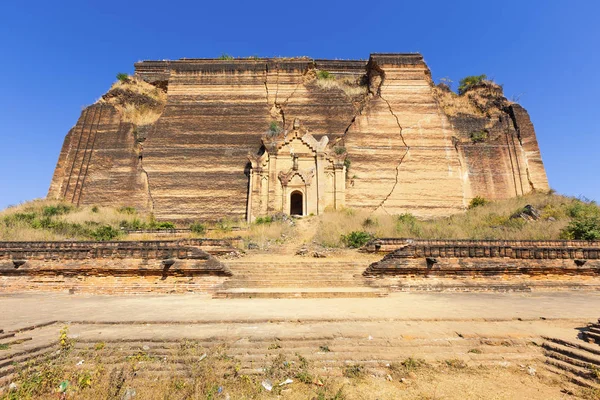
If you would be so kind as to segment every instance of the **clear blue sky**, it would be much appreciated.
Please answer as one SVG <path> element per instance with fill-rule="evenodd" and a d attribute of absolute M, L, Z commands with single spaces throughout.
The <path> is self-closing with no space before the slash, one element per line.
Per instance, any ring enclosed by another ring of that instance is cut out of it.
<path fill-rule="evenodd" d="M 147 1 L 38 1 L 7 1 L 0 4 L 0 208 L 38 197 L 45 197 L 65 134 L 75 124 L 83 107 L 92 103 L 107 90 L 118 72 L 133 73 L 133 63 L 139 60 L 214 57 L 224 52 L 237 56 L 309 56 L 317 58 L 367 59 L 371 52 L 422 52 L 435 79 L 448 77 L 456 82 L 463 76 L 484 73 L 503 84 L 507 98 L 517 97 L 528 110 L 534 123 L 551 186 L 560 193 L 600 200 L 600 123 L 598 118 L 600 89 L 600 2 L 596 1 L 392 1 L 218 1 L 159 2 Z"/>

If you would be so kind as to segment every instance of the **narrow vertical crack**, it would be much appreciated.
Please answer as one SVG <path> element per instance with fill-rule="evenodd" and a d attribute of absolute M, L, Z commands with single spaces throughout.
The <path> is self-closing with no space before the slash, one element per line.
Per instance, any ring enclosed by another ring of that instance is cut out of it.
<path fill-rule="evenodd" d="M 148 197 L 150 209 L 150 212 L 153 213 L 155 208 L 155 204 L 154 199 L 151 192 L 150 185 L 150 181 L 149 174 L 144 167 L 143 162 L 143 146 L 141 142 L 137 142 L 137 148 L 139 168 L 146 179 L 146 189 Z M 153 129 L 157 129 L 155 123 Z M 135 126 L 134 129 L 138 129 Z"/>
<path fill-rule="evenodd" d="M 269 69 L 267 63 L 265 63 L 265 72 L 264 85 L 266 93 L 266 99 L 267 105 L 270 105 L 269 99 L 268 80 Z"/>
<path fill-rule="evenodd" d="M 382 208 L 387 214 L 387 210 L 385 210 L 385 203 L 393 193 L 398 183 L 399 170 L 404 159 L 408 153 L 410 149 L 405 140 L 402 131 L 403 129 L 397 116 L 393 111 L 390 103 L 380 94 L 381 84 L 378 91 L 378 96 L 386 103 L 390 112 L 395 119 L 398 126 L 401 140 L 406 149 L 404 153 L 401 157 L 396 167 L 395 180 L 394 184 L 392 188 L 388 194 L 375 209 Z"/>
<path fill-rule="evenodd" d="M 147 172 L 143 166 L 143 162 L 142 161 L 143 157 L 140 156 L 139 161 L 140 168 L 142 172 L 142 174 L 144 174 L 146 178 L 146 186 L 148 198 L 149 198 L 150 212 L 154 212 L 155 206 L 154 200 L 151 192 L 150 185 L 150 180 L 148 172 Z"/>

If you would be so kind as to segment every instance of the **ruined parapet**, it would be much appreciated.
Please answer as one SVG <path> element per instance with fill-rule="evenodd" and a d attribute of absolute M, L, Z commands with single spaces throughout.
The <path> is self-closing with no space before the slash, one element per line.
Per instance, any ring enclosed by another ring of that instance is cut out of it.
<path fill-rule="evenodd" d="M 142 242 L 121 241 L 117 242 L 0 242 L 0 276 L 37 275 L 60 275 L 65 274 L 81 276 L 100 275 L 114 275 L 141 276 L 173 274 L 190 276 L 208 274 L 228 276 L 232 274 L 227 267 L 200 247 L 181 241 L 146 241 Z"/>
<path fill-rule="evenodd" d="M 374 253 L 389 253 L 407 246 L 436 248 L 455 247 L 483 246 L 490 247 L 521 247 L 534 248 L 543 247 L 566 248 L 600 248 L 600 241 L 572 240 L 490 240 L 468 239 L 456 239 L 452 240 L 446 239 L 422 239 L 400 238 L 377 238 L 369 241 L 360 251 Z"/>
<path fill-rule="evenodd" d="M 427 240 L 423 241 L 405 241 L 403 246 L 388 254 L 381 260 L 370 265 L 363 275 L 426 276 L 479 276 L 526 275 L 531 276 L 546 275 L 600 276 L 600 241 L 460 241 Z M 377 248 L 378 244 L 374 241 L 371 246 Z"/>

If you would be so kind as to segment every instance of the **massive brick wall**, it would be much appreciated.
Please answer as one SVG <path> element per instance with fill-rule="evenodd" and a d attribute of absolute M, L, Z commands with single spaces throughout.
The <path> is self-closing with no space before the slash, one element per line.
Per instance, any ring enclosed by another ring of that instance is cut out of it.
<path fill-rule="evenodd" d="M 77 204 L 96 204 L 100 205 L 117 204 L 129 204 L 143 210 L 149 210 L 149 200 L 145 176 L 141 171 L 140 159 L 135 151 L 133 128 L 132 124 L 121 122 L 121 117 L 113 105 L 95 104 L 83 110 L 77 123 L 66 136 L 48 194 L 48 198 L 61 199 Z"/>
<path fill-rule="evenodd" d="M 473 144 L 463 140 L 474 127 L 486 121 L 480 117 L 448 117 L 435 99 L 429 70 L 420 55 L 375 54 L 367 61 L 291 59 L 223 60 L 190 59 L 175 61 L 149 61 L 136 64 L 136 76 L 167 89 L 167 103 L 159 119 L 145 130 L 144 146 L 136 147 L 133 125 L 122 123 L 118 113 L 112 106 L 97 104 L 85 109 L 77 124 L 66 137 L 49 192 L 49 198 L 64 199 L 78 204 L 129 205 L 152 211 L 157 218 L 178 220 L 236 218 L 245 216 L 248 191 L 247 154 L 259 152 L 261 137 L 274 119 L 288 129 L 296 117 L 316 137 L 326 134 L 346 147 L 350 164 L 346 188 L 346 206 L 395 213 L 409 212 L 426 217 L 445 215 L 464 210 L 471 198 L 478 195 L 493 199 L 521 195 L 534 189 L 545 190 L 548 185 L 532 125 L 526 111 L 516 104 L 504 113 L 492 130 L 496 133 L 489 142 Z M 338 78 L 364 79 L 369 85 L 362 94 L 349 94 L 338 88 L 324 88 L 315 81 L 315 70 L 327 70 Z"/>

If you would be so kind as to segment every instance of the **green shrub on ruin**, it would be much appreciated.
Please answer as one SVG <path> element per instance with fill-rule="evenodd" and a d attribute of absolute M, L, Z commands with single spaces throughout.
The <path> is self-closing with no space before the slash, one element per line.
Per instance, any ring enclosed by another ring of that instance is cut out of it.
<path fill-rule="evenodd" d="M 234 57 L 226 53 L 222 53 L 218 58 L 220 60 L 233 60 L 234 58 Z"/>
<path fill-rule="evenodd" d="M 165 221 L 156 221 L 154 220 L 149 223 L 148 228 L 154 230 L 171 230 L 176 228 L 175 224 L 173 222 Z"/>
<path fill-rule="evenodd" d="M 458 93 L 462 95 L 463 94 L 471 87 L 480 83 L 487 79 L 487 76 L 484 74 L 480 75 L 467 76 L 459 81 Z"/>
<path fill-rule="evenodd" d="M 572 220 L 566 228 L 561 231 L 561 238 L 565 239 L 580 240 L 600 240 L 600 217 L 583 217 Z"/>
<path fill-rule="evenodd" d="M 273 222 L 274 220 L 275 219 L 271 216 L 267 216 L 263 217 L 260 217 L 256 218 L 255 223 L 258 224 L 269 224 Z"/>
<path fill-rule="evenodd" d="M 275 135 L 279 134 L 282 130 L 282 129 L 277 121 L 272 121 L 269 125 L 268 132 L 266 132 L 270 135 Z"/>
<path fill-rule="evenodd" d="M 327 71 L 323 70 L 319 70 L 318 72 L 317 70 L 317 78 L 320 79 L 326 80 L 327 79 L 335 79 L 334 75 Z"/>
<path fill-rule="evenodd" d="M 91 232 L 91 236 L 94 240 L 101 241 L 109 241 L 114 240 L 121 235 L 121 231 L 120 231 L 109 225 L 104 225 L 97 228 Z"/>
<path fill-rule="evenodd" d="M 340 155 L 346 153 L 346 148 L 343 146 L 335 146 L 333 149 L 335 154 Z"/>
<path fill-rule="evenodd" d="M 123 206 L 118 209 L 118 212 L 123 214 L 132 215 L 136 214 L 137 212 L 136 208 L 135 207 L 127 206 Z"/>
<path fill-rule="evenodd" d="M 469 204 L 468 208 L 471 209 L 478 207 L 483 206 L 489 203 L 489 201 L 484 198 L 480 196 L 473 197 Z"/>
<path fill-rule="evenodd" d="M 191 224 L 190 227 L 191 232 L 197 234 L 201 235 L 205 233 L 206 231 L 206 225 L 203 224 L 199 222 L 195 222 Z"/>
<path fill-rule="evenodd" d="M 372 235 L 367 232 L 363 231 L 353 231 L 346 235 L 342 235 L 342 240 L 345 245 L 350 248 L 359 248 L 365 245 L 368 241 L 372 239 Z"/>
<path fill-rule="evenodd" d="M 74 207 L 62 204 L 57 204 L 59 205 L 53 205 L 44 207 L 42 210 L 42 214 L 45 216 L 49 217 L 66 214 L 70 212 L 73 208 Z"/>
<path fill-rule="evenodd" d="M 117 79 L 118 80 L 123 83 L 129 82 L 130 79 L 128 74 L 124 73 L 117 73 L 116 77 Z"/>
<path fill-rule="evenodd" d="M 482 131 L 478 131 L 472 132 L 470 134 L 470 138 L 473 143 L 481 143 L 488 139 L 488 133 L 484 130 L 480 130 Z"/>

